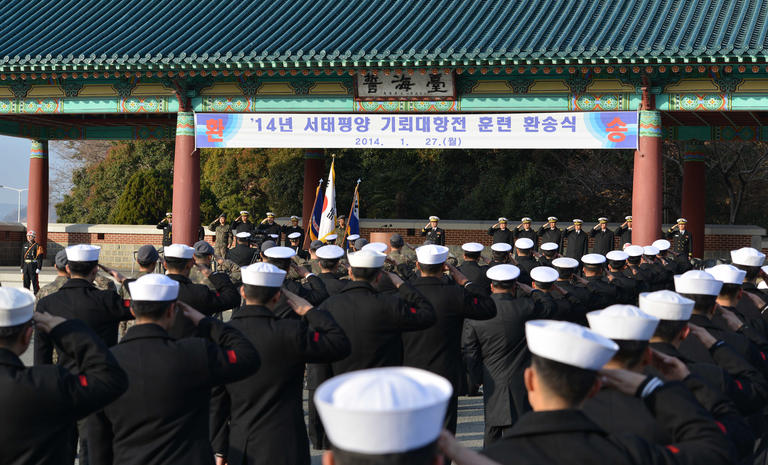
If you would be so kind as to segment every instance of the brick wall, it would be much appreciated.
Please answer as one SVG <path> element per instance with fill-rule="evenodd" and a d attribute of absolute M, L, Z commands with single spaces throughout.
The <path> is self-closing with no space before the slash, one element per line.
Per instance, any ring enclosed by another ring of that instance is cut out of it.
<path fill-rule="evenodd" d="M 101 260 L 104 264 L 122 269 L 131 269 L 133 262 L 133 254 L 141 245 L 150 244 L 160 248 L 162 239 L 162 232 L 153 226 L 137 225 L 95 225 L 73 224 L 49 224 L 48 248 L 45 265 L 51 265 L 56 252 L 69 245 L 83 243 L 102 246 Z M 731 250 L 747 246 L 761 248 L 768 253 L 768 239 L 764 246 L 762 237 L 766 234 L 765 229 L 753 226 L 732 225 L 707 225 L 705 239 L 705 258 L 726 257 Z M 459 245 L 468 242 L 478 242 L 490 246 L 492 239 L 487 233 L 487 228 L 496 221 L 442 221 L 441 225 L 446 231 L 446 242 L 455 254 L 460 254 Z M 369 240 L 371 232 L 384 232 L 399 233 L 409 244 L 416 246 L 422 243 L 421 229 L 426 223 L 421 220 L 385 220 L 363 219 L 361 223 L 361 235 Z M 24 240 L 24 226 L 16 223 L 0 223 L 0 265 L 15 265 L 19 263 L 21 250 Z M 212 243 L 214 235 L 206 229 L 206 240 Z M 283 225 L 289 221 L 282 217 L 278 222 Z M 585 224 L 585 231 L 595 225 Z M 617 225 L 609 225 L 613 230 Z M 536 228 L 542 223 L 536 222 Z"/>

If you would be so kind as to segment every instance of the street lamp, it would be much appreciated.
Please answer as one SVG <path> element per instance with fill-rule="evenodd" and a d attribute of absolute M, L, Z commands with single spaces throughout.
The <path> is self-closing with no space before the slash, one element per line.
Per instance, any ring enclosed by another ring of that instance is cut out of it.
<path fill-rule="evenodd" d="M 20 214 L 21 194 L 22 192 L 28 190 L 28 188 L 20 188 L 22 189 L 6 186 L 4 185 L 0 185 L 0 188 L 16 191 L 18 194 L 17 218 L 17 222 L 20 223 Z"/>

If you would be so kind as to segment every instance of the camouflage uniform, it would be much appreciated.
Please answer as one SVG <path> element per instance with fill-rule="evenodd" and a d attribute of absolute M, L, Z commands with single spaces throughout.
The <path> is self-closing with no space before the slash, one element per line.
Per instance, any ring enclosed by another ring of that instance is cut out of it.
<path fill-rule="evenodd" d="M 400 250 L 392 249 L 388 255 L 388 258 L 394 262 L 394 266 L 391 262 L 385 262 L 384 269 L 386 271 L 395 273 L 403 279 L 408 280 L 412 276 L 417 260 L 414 252 L 409 249 L 401 248 Z"/>
<path fill-rule="evenodd" d="M 216 291 L 216 289 L 212 282 L 204 275 L 202 271 L 199 270 L 197 266 L 193 266 L 189 274 L 189 278 L 193 283 L 206 285 L 210 290 Z"/>
<path fill-rule="evenodd" d="M 232 261 L 228 259 L 224 259 L 222 263 L 217 265 L 217 270 L 224 273 L 228 274 L 233 283 L 239 285 L 242 280 L 241 273 L 241 267 Z"/>
<path fill-rule="evenodd" d="M 224 258 L 228 249 L 229 244 L 233 242 L 233 232 L 231 224 L 225 222 L 223 225 L 219 223 L 218 218 L 208 226 L 208 229 L 215 232 L 214 248 L 216 255 Z"/>
<path fill-rule="evenodd" d="M 111 290 L 117 293 L 117 288 L 115 282 L 109 277 L 105 276 L 101 274 L 97 274 L 95 278 L 93 283 L 96 288 L 100 290 Z"/>
<path fill-rule="evenodd" d="M 68 279 L 66 276 L 57 276 L 54 281 L 40 288 L 36 295 L 37 301 L 45 297 L 58 291 Z"/>
<path fill-rule="evenodd" d="M 149 272 L 143 271 L 139 271 L 132 277 L 123 282 L 119 290 L 119 294 L 123 300 L 130 300 L 130 295 L 129 290 L 127 286 L 128 282 L 134 281 L 144 275 L 149 274 Z M 121 339 L 125 334 L 128 329 L 134 325 L 134 320 L 126 320 L 120 322 L 119 331 L 119 335 Z"/>
<path fill-rule="evenodd" d="M 343 227 L 336 227 L 333 233 L 337 235 L 337 239 L 333 242 L 337 245 L 343 248 L 347 248 L 345 247 L 346 233 L 346 225 Z"/>

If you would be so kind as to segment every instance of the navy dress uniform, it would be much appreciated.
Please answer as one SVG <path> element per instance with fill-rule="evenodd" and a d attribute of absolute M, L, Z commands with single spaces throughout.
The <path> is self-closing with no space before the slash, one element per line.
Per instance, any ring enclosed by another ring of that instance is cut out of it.
<path fill-rule="evenodd" d="M 250 247 L 250 243 L 251 233 L 246 231 L 242 231 L 235 234 L 237 240 L 237 244 L 226 252 L 226 258 L 241 267 L 246 266 L 258 260 L 258 249 Z"/>
<path fill-rule="evenodd" d="M 172 244 L 172 212 L 167 212 L 164 218 L 157 224 L 156 228 L 162 230 L 162 244 L 164 247 Z"/>
<path fill-rule="evenodd" d="M 664 383 L 657 378 L 636 375 L 640 380 L 625 388 L 636 393 L 663 427 L 673 432 L 675 443 L 665 446 L 651 444 L 636 436 L 613 435 L 603 430 L 574 405 L 568 409 L 532 411 L 522 416 L 504 438 L 485 450 L 484 454 L 501 464 L 538 464 L 547 463 L 570 464 L 600 463 L 621 464 L 667 464 L 690 463 L 725 464 L 732 462 L 728 441 L 711 417 L 698 405 L 687 390 L 677 382 Z M 536 368 L 538 359 L 543 364 L 558 363 L 550 367 L 569 379 L 574 372 L 584 376 L 593 375 L 597 381 L 597 373 L 616 352 L 618 348 L 614 342 L 580 326 L 565 322 L 539 320 L 526 323 L 526 339 L 529 350 L 537 357 L 527 377 L 527 387 L 543 399 L 557 399 L 567 403 L 554 387 L 541 387 L 547 378 Z M 559 369 L 560 365 L 569 365 L 569 371 Z M 575 399 L 570 403 L 580 403 L 585 399 Z"/>
<path fill-rule="evenodd" d="M 214 451 L 224 457 L 231 464 L 310 464 L 309 446 L 302 405 L 302 395 L 305 363 L 328 363 L 346 357 L 351 349 L 348 338 L 328 313 L 312 306 L 307 302 L 291 298 L 293 309 L 301 319 L 280 319 L 272 311 L 280 288 L 286 276 L 286 272 L 269 263 L 258 263 L 242 269 L 245 304 L 234 313 L 230 324 L 241 331 L 251 342 L 259 353 L 262 363 L 258 372 L 242 380 L 217 388 L 218 394 L 212 408 L 215 418 Z M 249 289 L 262 290 L 273 289 L 274 295 L 268 302 L 249 301 Z"/>
<path fill-rule="evenodd" d="M 128 386 L 127 376 L 101 339 L 82 322 L 38 314 L 35 318 L 39 334 L 46 333 L 48 339 L 55 344 L 59 353 L 74 361 L 74 373 L 59 366 L 45 366 L 25 367 L 19 356 L 24 353 L 2 343 L 18 343 L 18 341 L 0 341 L 0 410 L 3 416 L 3 424 L 0 428 L 0 463 L 10 465 L 49 464 L 72 463 L 74 459 L 73 429 L 76 422 L 111 402 L 124 393 Z M 35 296 L 27 290 L 4 287 L 0 289 L 0 329 L 19 328 L 18 337 L 26 351 L 31 337 Z"/>
<path fill-rule="evenodd" d="M 562 248 L 563 232 L 561 229 L 556 226 L 558 219 L 553 216 L 549 216 L 547 224 L 541 226 L 537 232 L 537 237 L 541 238 L 541 243 L 550 242 L 558 244 L 558 251 Z"/>
<path fill-rule="evenodd" d="M 420 235 L 426 237 L 426 239 L 437 245 L 445 245 L 445 232 L 443 228 L 438 227 L 439 217 L 435 216 L 429 216 L 429 223 L 423 228 Z"/>
<path fill-rule="evenodd" d="M 457 420 L 458 394 L 460 390 L 464 372 L 461 353 L 461 342 L 464 320 L 487 320 L 496 315 L 495 303 L 484 293 L 482 286 L 474 284 L 461 275 L 457 278 L 465 278 L 463 282 L 449 281 L 444 278 L 441 269 L 440 276 L 422 276 L 413 278 L 410 283 L 429 300 L 438 318 L 435 324 L 424 330 L 403 333 L 402 337 L 404 354 L 403 365 L 427 370 L 440 375 L 450 380 L 457 395 L 452 398 L 446 417 L 446 429 L 455 433 Z M 416 249 L 418 265 L 444 265 L 450 251 L 447 247 L 436 245 L 426 245 Z"/>
<path fill-rule="evenodd" d="M 666 232 L 666 238 L 672 242 L 672 250 L 682 258 L 687 259 L 692 255 L 693 241 L 692 234 L 686 229 L 687 221 L 685 218 L 678 218 L 676 224 Z"/>
<path fill-rule="evenodd" d="M 280 235 L 282 232 L 283 228 L 278 224 L 274 221 L 275 217 L 275 214 L 271 212 L 266 212 L 266 219 L 259 224 L 256 229 L 258 233 L 267 235 L 271 237 L 276 234 L 277 238 L 273 237 L 276 243 L 280 243 Z"/>
<path fill-rule="evenodd" d="M 317 275 L 323 283 L 329 296 L 337 294 L 346 286 L 349 281 L 347 280 L 341 280 L 337 274 L 333 272 L 322 272 Z M 334 245 L 327 245 L 321 247 L 315 252 L 318 258 L 322 260 L 327 260 L 336 263 L 346 254 L 341 247 Z"/>
<path fill-rule="evenodd" d="M 200 337 L 176 340 L 165 331 L 172 323 L 172 315 L 180 293 L 179 283 L 164 275 L 148 274 L 130 283 L 131 305 L 139 320 L 112 351 L 115 357 L 126 372 L 130 383 L 127 393 L 87 420 L 91 463 L 96 465 L 117 463 L 126 465 L 194 464 L 214 464 L 214 455 L 209 436 L 209 406 L 211 389 L 216 386 L 240 380 L 256 371 L 260 363 L 259 355 L 251 343 L 236 329 L 215 319 L 203 315 L 188 307 L 178 311 L 195 320 Z M 168 304 L 161 316 L 142 314 L 143 305 Z"/>
<path fill-rule="evenodd" d="M 29 289 L 31 285 L 36 294 L 40 289 L 38 275 L 42 267 L 44 256 L 44 248 L 35 241 L 36 235 L 35 231 L 27 231 L 27 241 L 23 246 L 21 258 L 21 269 L 23 280 L 23 288 Z"/>
<path fill-rule="evenodd" d="M 623 247 L 625 243 L 626 244 L 632 244 L 632 216 L 626 216 L 625 221 L 622 225 L 618 226 L 614 232 L 615 236 L 619 238 L 619 247 Z"/>
<path fill-rule="evenodd" d="M 254 224 L 249 219 L 250 215 L 248 211 L 243 210 L 239 212 L 240 216 L 233 221 L 231 225 L 231 228 L 235 235 L 241 232 L 247 232 L 253 234 L 256 228 Z"/>
<path fill-rule="evenodd" d="M 498 243 L 503 242 L 512 245 L 515 239 L 514 234 L 507 226 L 508 222 L 507 218 L 503 217 L 499 217 L 497 223 L 497 224 L 493 226 L 488 229 L 488 235 L 492 236 L 493 243 Z"/>
<path fill-rule="evenodd" d="M 523 217 L 520 224 L 515 228 L 513 232 L 515 241 L 521 238 L 527 238 L 531 240 L 536 244 L 538 239 L 537 232 L 531 227 L 532 219 L 528 217 Z"/>
<path fill-rule="evenodd" d="M 614 249 L 614 240 L 615 236 L 613 231 L 609 230 L 607 226 L 608 219 L 604 217 L 598 218 L 598 225 L 590 231 L 590 237 L 594 239 L 593 253 L 605 255 L 610 251 Z"/>
<path fill-rule="evenodd" d="M 490 281 L 487 279 L 486 274 L 488 267 L 487 265 L 482 265 L 475 259 L 467 259 L 467 254 L 477 255 L 478 259 L 484 248 L 483 244 L 471 242 L 461 245 L 465 255 L 463 263 L 458 268 L 468 279 L 476 285 L 480 285 L 483 289 L 485 294 L 490 294 Z"/>
<path fill-rule="evenodd" d="M 179 284 L 179 301 L 186 303 L 205 315 L 213 315 L 235 307 L 240 304 L 240 297 L 234 285 L 225 272 L 214 272 L 207 277 L 216 290 L 211 290 L 207 285 L 194 283 L 186 275 L 168 272 L 168 277 Z M 173 324 L 167 331 L 171 337 L 178 339 L 196 336 L 198 332 L 194 324 L 181 313 L 177 313 Z M 187 260 L 193 260 L 194 248 L 181 244 L 173 244 L 165 249 L 165 257 Z"/>
<path fill-rule="evenodd" d="M 298 233 L 300 234 L 298 242 L 302 247 L 304 243 L 305 232 L 303 228 L 298 224 L 300 218 L 294 215 L 290 217 L 290 225 L 285 225 L 282 227 L 282 231 L 286 238 L 293 233 Z M 287 243 L 284 245 L 288 245 Z"/>
<path fill-rule="evenodd" d="M 569 226 L 563 234 L 563 239 L 567 241 L 566 256 L 571 258 L 578 259 L 587 254 L 588 250 L 589 237 L 586 232 L 582 230 L 583 221 L 580 219 L 573 219 L 573 226 Z"/>
<path fill-rule="evenodd" d="M 530 354 L 525 344 L 524 323 L 530 320 L 553 318 L 551 311 L 529 297 L 515 296 L 514 287 L 504 291 L 498 285 L 491 297 L 496 307 L 496 314 L 493 318 L 482 321 L 469 320 L 469 329 L 465 334 L 466 351 L 472 358 L 481 361 L 483 369 L 482 379 L 485 416 L 485 434 L 484 438 L 486 446 L 499 439 L 517 420 L 520 415 L 530 409 L 523 383 L 523 372 L 530 362 Z M 518 279 L 520 272 L 516 266 L 505 264 L 488 269 L 487 275 L 492 282 L 510 286 Z"/>

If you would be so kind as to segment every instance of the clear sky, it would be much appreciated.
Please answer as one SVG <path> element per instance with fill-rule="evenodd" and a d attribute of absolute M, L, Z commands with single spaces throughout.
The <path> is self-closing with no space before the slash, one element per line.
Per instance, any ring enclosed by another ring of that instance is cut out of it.
<path fill-rule="evenodd" d="M 29 180 L 29 157 L 31 140 L 27 139 L 4 136 L 0 136 L 0 149 L 3 153 L 2 164 L 0 168 L 0 184 L 16 188 L 27 188 Z M 0 189 L 0 205 L 8 208 L 0 208 L 0 220 L 11 211 L 15 214 L 18 197 L 18 192 L 6 189 Z M 49 148 L 49 162 L 52 166 L 56 162 L 55 149 L 55 142 Z M 25 206 L 27 202 L 27 191 L 21 193 L 22 217 L 26 216 Z M 53 176 L 52 167 L 49 176 Z M 51 197 L 54 197 L 55 193 L 51 191 Z"/>

